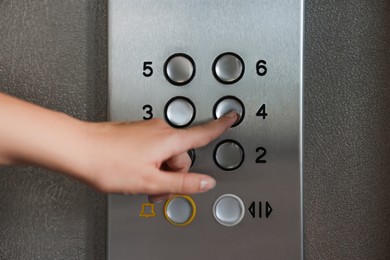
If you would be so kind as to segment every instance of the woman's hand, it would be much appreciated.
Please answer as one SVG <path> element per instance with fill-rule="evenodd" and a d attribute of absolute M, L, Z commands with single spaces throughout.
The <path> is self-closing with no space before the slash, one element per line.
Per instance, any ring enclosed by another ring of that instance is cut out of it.
<path fill-rule="evenodd" d="M 189 194 L 207 191 L 215 186 L 215 180 L 208 175 L 193 173 L 187 173 L 191 163 L 187 150 L 204 146 L 220 135 L 236 122 L 238 115 L 232 112 L 221 118 L 205 124 L 185 129 L 174 129 L 161 119 L 135 122 L 110 122 L 96 123 L 84 122 L 62 113 L 49 110 L 35 105 L 0 93 L 0 165 L 33 164 L 60 172 L 81 180 L 101 191 L 125 194 L 141 194 L 160 195 L 151 198 L 154 200 L 172 193 L 182 193 Z"/>
<path fill-rule="evenodd" d="M 191 161 L 187 153 L 190 149 L 204 146 L 219 136 L 237 121 L 237 114 L 233 112 L 223 117 L 205 124 L 185 129 L 174 129 L 161 119 L 154 119 L 146 121 L 132 122 L 126 122 L 90 123 L 86 138 L 90 140 L 90 155 L 88 159 L 91 167 L 85 172 L 80 172 L 80 177 L 93 186 L 102 191 L 129 194 L 169 194 L 173 193 L 186 194 L 205 192 L 215 186 L 215 180 L 207 175 L 195 173 L 187 173 L 191 165 Z M 160 195 L 151 199 L 158 199 Z"/>

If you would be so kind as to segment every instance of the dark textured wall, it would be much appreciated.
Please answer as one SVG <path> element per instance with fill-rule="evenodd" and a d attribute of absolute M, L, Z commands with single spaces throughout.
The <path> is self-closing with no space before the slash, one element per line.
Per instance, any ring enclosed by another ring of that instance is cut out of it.
<path fill-rule="evenodd" d="M 305 86 L 304 189 L 304 212 L 306 259 L 390 259 L 390 75 L 390 0 L 350 1 L 331 0 L 315 1 L 308 0 L 306 5 L 305 70 Z"/>
<path fill-rule="evenodd" d="M 52 109 L 65 112 L 78 118 L 94 121 L 105 120 L 107 115 L 107 88 L 106 3 L 102 1 L 61 1 L 0 0 L 0 91 L 8 93 Z M 106 197 L 73 180 L 37 167 L 0 168 L 0 259 L 105 259 L 106 214 Z"/>
<path fill-rule="evenodd" d="M 355 0 L 306 0 L 305 71 L 304 195 L 305 259 L 390 259 L 390 40 L 390 0 Z M 94 121 L 106 120 L 107 90 L 106 2 L 89 0 L 79 1 L 59 1 L 0 0 L 0 91 L 14 95 L 49 108 L 65 112 L 79 118 Z M 104 259 L 106 243 L 106 198 L 82 184 L 57 174 L 35 167 L 15 167 L 11 168 L 0 168 L 0 259 Z"/>

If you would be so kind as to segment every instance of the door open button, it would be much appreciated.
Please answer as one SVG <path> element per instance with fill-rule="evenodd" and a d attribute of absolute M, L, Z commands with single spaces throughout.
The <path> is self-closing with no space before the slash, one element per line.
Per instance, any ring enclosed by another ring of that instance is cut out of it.
<path fill-rule="evenodd" d="M 245 212 L 245 208 L 243 203 L 241 199 L 237 196 L 233 194 L 224 194 L 218 198 L 215 202 L 213 206 L 213 214 L 216 221 L 222 225 L 227 226 L 234 226 L 241 222 L 244 216 Z"/>

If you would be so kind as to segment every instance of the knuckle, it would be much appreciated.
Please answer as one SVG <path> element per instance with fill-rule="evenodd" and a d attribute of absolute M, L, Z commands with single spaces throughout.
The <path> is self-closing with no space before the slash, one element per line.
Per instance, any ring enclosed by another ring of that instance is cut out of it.
<path fill-rule="evenodd" d="M 155 194 L 157 193 L 159 189 L 159 185 L 158 184 L 153 177 L 153 175 L 149 174 L 147 175 L 146 175 L 140 180 L 140 184 L 139 186 L 143 193 L 150 194 Z"/>
<path fill-rule="evenodd" d="M 187 180 L 186 176 L 184 176 L 181 178 L 181 182 L 179 187 L 179 191 L 180 193 L 184 193 L 185 192 L 185 188 L 187 184 L 185 183 L 187 183 L 186 178 Z"/>
<path fill-rule="evenodd" d="M 191 193 L 195 192 L 193 188 L 193 184 L 192 180 L 193 180 L 189 175 L 183 174 L 181 180 L 179 188 L 179 192 L 182 193 Z"/>
<path fill-rule="evenodd" d="M 180 131 L 171 130 L 169 131 L 168 132 L 168 137 L 167 137 L 170 143 L 176 144 L 180 144 L 181 140 L 182 140 L 181 136 Z"/>
<path fill-rule="evenodd" d="M 197 142 L 198 146 L 202 147 L 205 146 L 210 143 L 213 139 L 209 136 L 203 136 L 197 140 L 199 141 Z"/>
<path fill-rule="evenodd" d="M 181 147 L 183 141 L 180 135 L 180 132 L 175 130 L 176 129 L 165 129 L 167 130 L 160 134 L 162 138 L 162 142 L 164 146 L 172 150 L 172 149 L 175 150 L 180 147 Z"/>

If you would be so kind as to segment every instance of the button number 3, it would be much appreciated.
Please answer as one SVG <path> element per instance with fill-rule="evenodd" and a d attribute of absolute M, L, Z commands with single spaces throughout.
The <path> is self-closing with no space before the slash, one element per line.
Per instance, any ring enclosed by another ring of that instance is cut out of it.
<path fill-rule="evenodd" d="M 153 118 L 153 109 L 151 105 L 147 104 L 148 105 L 144 105 L 142 109 L 145 111 L 146 115 L 147 116 L 143 116 L 144 121 L 145 120 L 149 120 Z"/>

